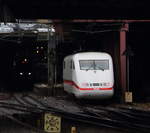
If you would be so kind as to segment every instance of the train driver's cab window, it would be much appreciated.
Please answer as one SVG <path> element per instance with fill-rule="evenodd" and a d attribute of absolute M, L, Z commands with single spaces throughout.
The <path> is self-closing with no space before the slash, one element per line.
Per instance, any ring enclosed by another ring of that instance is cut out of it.
<path fill-rule="evenodd" d="M 80 60 L 79 62 L 80 66 L 80 70 L 108 70 L 109 68 L 109 60 Z"/>
<path fill-rule="evenodd" d="M 83 70 L 94 70 L 94 65 L 93 60 L 81 60 L 79 61 L 80 67 L 80 69 Z"/>
<path fill-rule="evenodd" d="M 94 62 L 95 66 L 95 70 L 100 70 L 101 69 L 105 70 L 109 70 L 109 60 L 95 60 Z"/>

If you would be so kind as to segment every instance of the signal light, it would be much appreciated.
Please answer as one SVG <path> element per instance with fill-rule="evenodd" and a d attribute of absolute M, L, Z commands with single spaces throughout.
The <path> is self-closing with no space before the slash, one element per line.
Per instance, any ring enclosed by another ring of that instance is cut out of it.
<path fill-rule="evenodd" d="M 28 63 L 27 59 L 26 58 L 22 61 L 20 62 L 23 64 L 24 64 Z"/>

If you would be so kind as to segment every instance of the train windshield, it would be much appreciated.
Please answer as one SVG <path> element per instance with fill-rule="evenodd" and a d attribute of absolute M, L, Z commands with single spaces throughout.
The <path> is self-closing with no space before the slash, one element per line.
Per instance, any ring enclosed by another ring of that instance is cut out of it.
<path fill-rule="evenodd" d="M 104 70 L 102 71 L 107 70 L 109 69 L 109 60 L 81 60 L 79 61 L 80 67 L 80 69 L 83 70 Z"/>

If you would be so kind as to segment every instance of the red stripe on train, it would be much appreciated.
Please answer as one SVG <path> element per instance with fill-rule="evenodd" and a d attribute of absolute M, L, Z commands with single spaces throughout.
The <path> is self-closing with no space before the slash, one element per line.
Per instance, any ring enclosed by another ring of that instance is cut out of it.
<path fill-rule="evenodd" d="M 80 90 L 112 90 L 112 88 L 80 88 L 78 85 L 77 86 L 75 82 L 68 80 L 64 80 L 64 83 L 75 87 Z"/>

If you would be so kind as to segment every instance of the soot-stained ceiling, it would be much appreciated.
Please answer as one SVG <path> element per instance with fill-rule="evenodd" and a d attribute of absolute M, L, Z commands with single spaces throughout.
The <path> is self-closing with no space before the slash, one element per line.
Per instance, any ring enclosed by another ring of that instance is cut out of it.
<path fill-rule="evenodd" d="M 1 17 L 4 18 L 2 19 L 6 18 L 1 16 L 6 15 L 7 17 L 12 16 L 15 18 L 22 19 L 35 19 L 39 18 L 60 19 L 84 18 L 88 18 L 97 19 L 95 18 L 104 19 L 144 19 L 148 19 L 149 17 L 149 6 L 148 1 L 144 0 L 140 1 L 141 0 L 20 0 L 0 0 Z"/>

